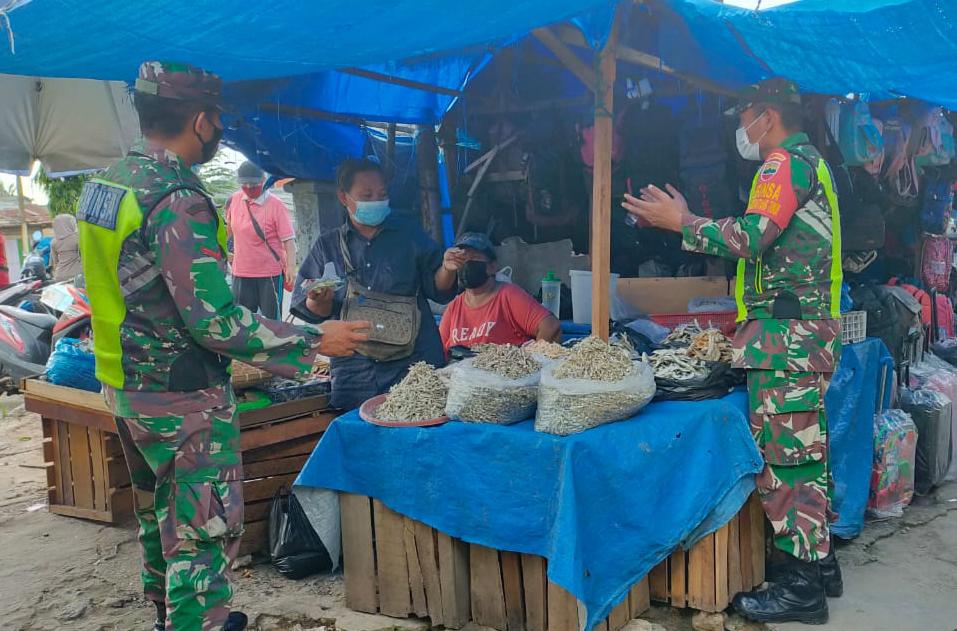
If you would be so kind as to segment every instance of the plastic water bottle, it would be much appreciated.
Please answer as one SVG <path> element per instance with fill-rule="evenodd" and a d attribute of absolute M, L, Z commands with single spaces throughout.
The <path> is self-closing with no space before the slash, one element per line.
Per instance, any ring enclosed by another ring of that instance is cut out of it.
<path fill-rule="evenodd" d="M 556 318 L 560 318 L 561 294 L 561 280 L 555 277 L 554 272 L 548 271 L 541 282 L 542 305 L 552 313 Z"/>

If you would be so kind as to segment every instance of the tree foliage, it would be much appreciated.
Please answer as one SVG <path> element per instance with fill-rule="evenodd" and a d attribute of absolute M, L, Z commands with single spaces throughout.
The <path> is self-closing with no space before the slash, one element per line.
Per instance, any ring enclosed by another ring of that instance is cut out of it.
<path fill-rule="evenodd" d="M 75 215 L 77 206 L 83 185 L 93 174 L 83 174 L 59 178 L 50 177 L 41 166 L 33 180 L 46 192 L 48 199 L 48 208 L 51 216 L 55 217 L 60 214 L 66 214 Z"/>

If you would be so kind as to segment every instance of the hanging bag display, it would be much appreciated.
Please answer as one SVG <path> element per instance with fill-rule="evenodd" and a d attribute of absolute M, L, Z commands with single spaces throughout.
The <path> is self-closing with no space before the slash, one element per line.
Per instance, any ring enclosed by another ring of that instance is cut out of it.
<path fill-rule="evenodd" d="M 883 139 L 881 133 L 872 118 L 868 104 L 860 101 L 844 103 L 841 107 L 838 141 L 841 151 L 848 166 L 862 167 L 876 160 L 883 152 Z"/>
<path fill-rule="evenodd" d="M 916 167 L 910 145 L 911 137 L 911 126 L 899 117 L 894 116 L 884 120 L 883 133 L 885 148 L 885 155 L 881 177 L 885 184 L 885 189 L 889 199 L 892 203 L 903 206 L 913 206 L 918 203 L 919 183 Z"/>

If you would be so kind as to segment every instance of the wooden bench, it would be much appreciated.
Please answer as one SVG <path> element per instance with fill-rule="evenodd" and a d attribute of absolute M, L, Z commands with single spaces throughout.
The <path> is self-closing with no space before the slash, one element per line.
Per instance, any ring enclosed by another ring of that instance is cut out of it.
<path fill-rule="evenodd" d="M 49 511 L 57 514 L 116 524 L 133 515 L 133 495 L 128 471 L 116 431 L 115 420 L 100 394 L 59 386 L 37 379 L 25 380 L 23 389 L 26 409 L 41 416 L 44 440 L 43 449 L 47 479 Z M 275 404 L 263 409 L 246 411 L 239 415 L 241 430 L 240 438 L 244 469 L 245 533 L 239 554 L 264 551 L 268 543 L 268 518 L 270 501 L 280 486 L 291 486 L 322 434 L 339 412 L 328 410 L 328 397 L 321 396 Z"/>
<path fill-rule="evenodd" d="M 397 617 L 428 617 L 433 625 L 456 629 L 472 622 L 502 631 L 579 631 L 579 606 L 574 596 L 547 579 L 547 561 L 541 557 L 471 545 L 388 509 L 379 501 L 361 495 L 341 494 L 341 521 L 347 607 L 354 610 Z M 628 597 L 597 627 L 599 631 L 618 631 L 648 609 L 651 600 L 712 612 L 725 610 L 734 594 L 764 582 L 764 512 L 754 495 L 727 525 L 701 540 L 687 552 L 679 549 L 632 587 Z"/>

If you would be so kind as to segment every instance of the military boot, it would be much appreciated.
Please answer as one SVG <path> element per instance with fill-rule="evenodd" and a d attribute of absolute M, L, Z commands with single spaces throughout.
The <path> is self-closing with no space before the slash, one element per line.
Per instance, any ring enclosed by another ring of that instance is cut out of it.
<path fill-rule="evenodd" d="M 821 573 L 826 595 L 830 598 L 840 598 L 843 593 L 843 583 L 841 570 L 833 546 L 831 552 L 819 562 Z M 783 553 L 779 556 L 769 558 L 766 574 L 766 580 L 770 583 L 779 583 L 787 580 L 789 567 L 788 561 L 783 557 L 788 556 Z"/>
<path fill-rule="evenodd" d="M 823 583 L 827 597 L 837 598 L 842 596 L 844 588 L 841 569 L 832 544 L 832 548 L 829 554 L 819 562 Z"/>
<path fill-rule="evenodd" d="M 243 612 L 234 611 L 229 614 L 227 621 L 223 627 L 223 631 L 243 631 L 247 628 L 248 618 Z"/>
<path fill-rule="evenodd" d="M 156 609 L 156 620 L 154 624 L 153 631 L 165 631 L 166 621 L 167 615 L 165 603 L 153 602 Z"/>
<path fill-rule="evenodd" d="M 787 566 L 777 583 L 770 583 L 766 589 L 740 593 L 733 600 L 734 609 L 745 618 L 760 622 L 801 622 L 807 624 L 825 624 L 828 620 L 829 612 L 819 562 L 805 562 L 791 557 L 787 562 Z"/>

